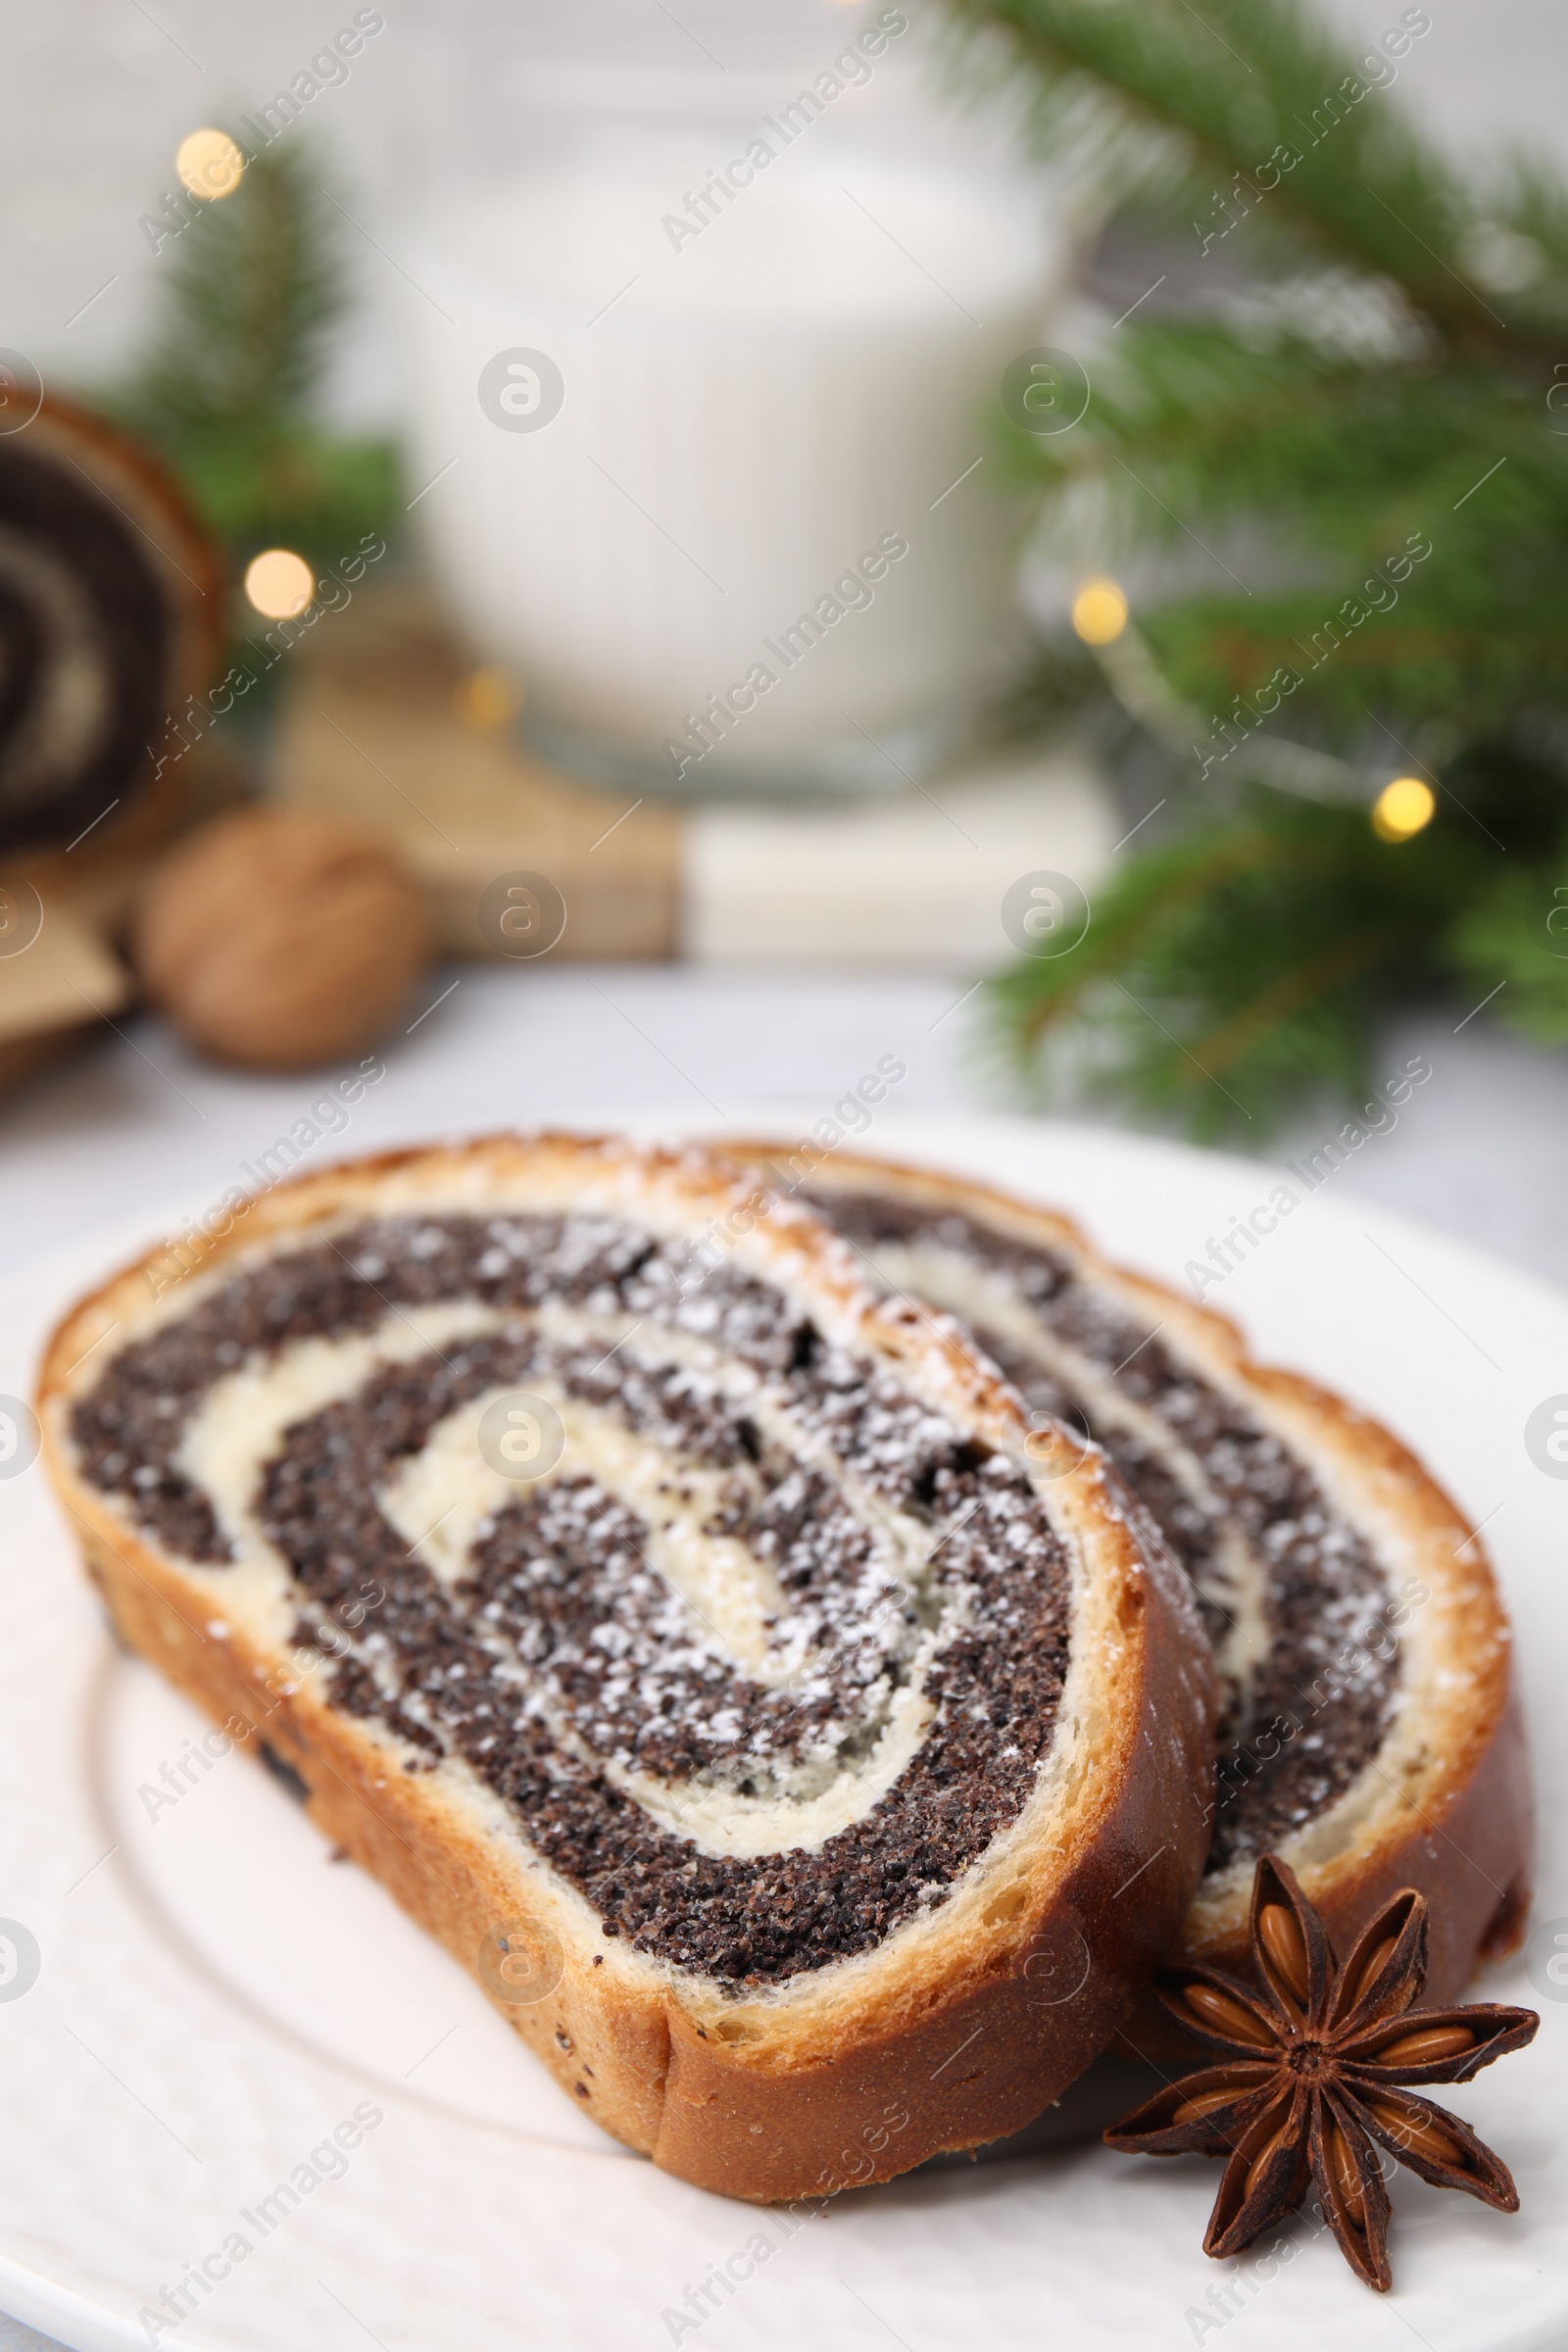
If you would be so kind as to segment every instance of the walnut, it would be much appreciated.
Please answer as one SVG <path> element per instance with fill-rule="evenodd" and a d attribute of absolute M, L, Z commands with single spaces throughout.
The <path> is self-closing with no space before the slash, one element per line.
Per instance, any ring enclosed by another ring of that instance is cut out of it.
<path fill-rule="evenodd" d="M 137 909 L 132 952 L 150 998 L 199 1048 L 220 1060 L 262 1069 L 304 1069 L 363 1049 L 386 1029 L 429 959 L 431 924 L 417 891 L 375 841 L 330 819 L 282 808 L 232 811 L 202 828 L 174 850 L 155 874 Z"/>

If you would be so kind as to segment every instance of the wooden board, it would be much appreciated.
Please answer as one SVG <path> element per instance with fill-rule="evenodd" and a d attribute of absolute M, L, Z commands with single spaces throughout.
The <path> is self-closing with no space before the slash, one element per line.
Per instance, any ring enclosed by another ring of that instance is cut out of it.
<path fill-rule="evenodd" d="M 498 954 L 502 944 L 481 934 L 479 897 L 500 874 L 542 872 L 564 896 L 568 921 L 556 955 L 584 957 L 686 957 L 711 963 L 853 964 L 981 972 L 1016 953 L 1000 917 L 1007 888 L 1029 870 L 1057 870 L 1087 889 L 1104 870 L 1123 825 L 1102 780 L 1076 740 L 980 750 L 922 782 L 833 798 L 802 795 L 676 804 L 600 790 L 546 768 L 520 745 L 507 710 L 489 728 L 473 723 L 472 672 L 415 590 L 368 596 L 340 614 L 322 616 L 293 674 L 276 752 L 272 790 L 296 805 L 340 815 L 378 835 L 429 893 L 444 953 Z"/>
<path fill-rule="evenodd" d="M 136 986 L 120 945 L 131 905 L 155 862 L 172 840 L 241 796 L 243 777 L 235 759 L 202 743 L 170 769 L 122 819 L 114 810 L 74 843 L 13 858 L 0 867 L 0 1091 L 10 1088 L 69 1051 L 133 1002 Z M 20 953 L 3 953 L 9 921 L 42 905 L 42 924 Z"/>
<path fill-rule="evenodd" d="M 678 953 L 682 814 L 665 805 L 604 791 L 552 772 L 531 759 L 505 725 L 482 726 L 464 715 L 466 665 L 416 599 L 383 596 L 349 613 L 325 616 L 291 685 L 274 750 L 272 789 L 282 800 L 361 825 L 383 839 L 429 897 L 442 952 L 470 956 L 498 952 L 480 927 L 479 901 L 487 886 L 506 873 L 543 874 L 565 899 L 566 922 L 556 956 L 600 958 L 664 958 Z"/>

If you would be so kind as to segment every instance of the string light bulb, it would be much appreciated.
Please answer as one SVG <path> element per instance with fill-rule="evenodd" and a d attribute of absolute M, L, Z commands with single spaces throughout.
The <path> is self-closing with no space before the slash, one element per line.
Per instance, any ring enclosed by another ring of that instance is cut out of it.
<path fill-rule="evenodd" d="M 175 165 L 178 177 L 188 191 L 204 201 L 217 201 L 230 194 L 239 185 L 247 164 L 242 150 L 226 132 L 207 126 L 189 133 L 176 149 Z"/>
<path fill-rule="evenodd" d="M 291 618 L 306 611 L 314 600 L 315 580 L 311 567 L 299 554 L 276 547 L 256 556 L 248 565 L 244 577 L 245 594 L 255 610 L 270 619 Z"/>
<path fill-rule="evenodd" d="M 1084 582 L 1074 595 L 1071 607 L 1071 620 L 1074 630 L 1085 643 L 1093 647 L 1106 646 L 1120 636 L 1128 621 L 1129 607 L 1126 595 L 1117 583 L 1107 577 L 1098 576 Z"/>
<path fill-rule="evenodd" d="M 501 665 L 487 665 L 468 673 L 455 689 L 456 708 L 463 721 L 479 732 L 495 732 L 511 724 L 522 708 L 522 692 L 514 678 Z"/>
<path fill-rule="evenodd" d="M 1436 810 L 1436 798 L 1429 785 L 1417 777 L 1402 776 L 1395 779 L 1383 788 L 1371 809 L 1371 825 L 1379 838 L 1387 843 L 1399 843 L 1410 839 L 1430 822 Z"/>

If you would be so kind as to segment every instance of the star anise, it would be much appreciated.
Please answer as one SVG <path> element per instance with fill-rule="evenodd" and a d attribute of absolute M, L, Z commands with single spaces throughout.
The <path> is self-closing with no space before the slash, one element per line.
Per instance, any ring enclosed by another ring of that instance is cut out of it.
<path fill-rule="evenodd" d="M 1187 2033 L 1224 2055 L 1221 2062 L 1173 2082 L 1103 2134 L 1113 2149 L 1161 2155 L 1200 2151 L 1229 2157 L 1203 2243 L 1214 2258 L 1238 2253 L 1299 2205 L 1314 2181 L 1324 2214 L 1353 2271 L 1381 2292 L 1392 2284 L 1386 2242 L 1390 2207 L 1381 2149 L 1437 2186 L 1458 2188 L 1502 2211 L 1518 2210 L 1518 2194 L 1507 2169 L 1457 2117 L 1397 2085 L 1459 2082 L 1532 2039 L 1541 2021 L 1531 2010 L 1493 2004 L 1416 2009 L 1426 1973 L 1427 1905 L 1414 1888 L 1397 1892 L 1366 1928 L 1339 1965 L 1320 1918 L 1284 1863 L 1266 1856 L 1255 1869 L 1250 1915 L 1252 1953 L 1262 1992 L 1216 1969 L 1193 1964 L 1167 1973 L 1155 1985 L 1159 1999 Z"/>

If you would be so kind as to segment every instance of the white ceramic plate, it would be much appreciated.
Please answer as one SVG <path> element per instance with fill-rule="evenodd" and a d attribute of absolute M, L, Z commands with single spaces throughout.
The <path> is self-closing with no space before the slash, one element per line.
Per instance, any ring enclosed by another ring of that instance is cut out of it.
<path fill-rule="evenodd" d="M 482 2351 L 524 2343 L 590 2352 L 702 2342 L 702 2351 L 972 2347 L 1268 2345 L 1282 2352 L 1380 2352 L 1416 2338 L 1437 2352 L 1522 2352 L 1568 2344 L 1568 1989 L 1545 1973 L 1554 1928 L 1568 1940 L 1568 1483 L 1534 1466 L 1523 1438 L 1533 1408 L 1568 1389 L 1568 1301 L 1452 1243 L 1296 1181 L 1302 1202 L 1210 1298 L 1242 1317 L 1261 1351 L 1327 1379 L 1392 1421 L 1439 1470 L 1493 1547 L 1516 1617 L 1544 1798 L 1541 1936 L 1488 1990 L 1543 2008 L 1539 2042 L 1454 2097 L 1518 2176 L 1524 2211 L 1512 2221 L 1399 2175 L 1391 2302 L 1362 2289 L 1307 2219 L 1287 2226 L 1284 2254 L 1216 2266 L 1199 2248 L 1218 2174 L 1200 2161 L 1125 2161 L 1098 2146 L 928 2169 L 796 2223 L 683 2186 L 605 2140 L 562 2098 L 465 1977 L 352 1867 L 335 1864 L 285 1794 L 240 1757 L 179 1763 L 204 1726 L 142 1666 L 115 1655 L 37 1469 L 0 1481 L 0 1917 L 24 1966 L 8 1980 L 0 1943 L 0 2304 L 84 2352 L 155 2341 L 194 2352 Z M 1277 1181 L 1254 1163 L 1079 1129 L 998 1121 L 943 1124 L 884 1119 L 866 1143 L 992 1177 L 1072 1209 L 1123 1258 L 1171 1279 Z M 145 1235 L 101 1235 L 0 1298 L 0 1393 L 26 1394 L 39 1341 L 62 1305 Z M 138 2316 L 206 2262 L 180 2325 L 154 2329 Z M 263 2234 L 256 2207 L 282 2180 L 295 2191 Z M 341 2158 L 331 2137 L 356 2115 L 379 2118 Z"/>

